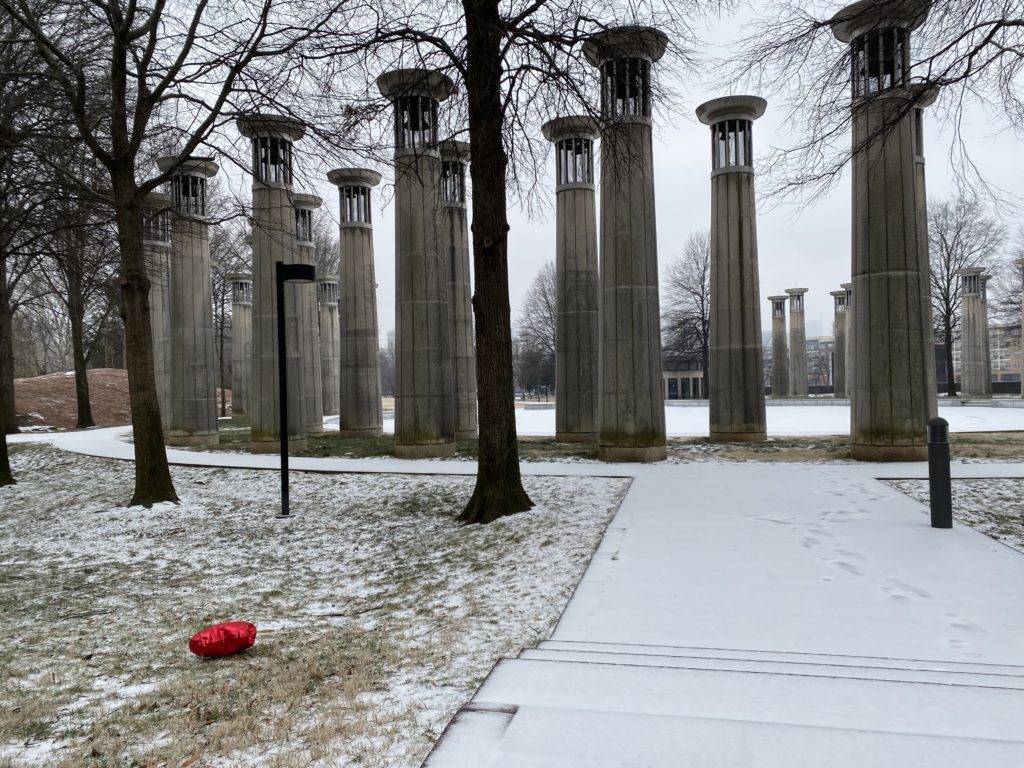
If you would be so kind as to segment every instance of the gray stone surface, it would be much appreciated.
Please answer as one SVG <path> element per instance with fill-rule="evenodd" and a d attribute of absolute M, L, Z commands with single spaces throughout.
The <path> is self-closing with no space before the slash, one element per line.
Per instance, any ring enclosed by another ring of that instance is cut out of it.
<path fill-rule="evenodd" d="M 338 411 L 341 434 L 347 436 L 376 436 L 382 434 L 383 421 L 379 361 L 379 344 L 372 220 L 371 191 L 381 180 L 380 174 L 372 170 L 356 168 L 344 168 L 331 171 L 327 179 L 339 189 L 340 227 L 340 271 L 338 287 L 339 389 Z"/>
<path fill-rule="evenodd" d="M 273 453 L 280 450 L 280 396 L 278 384 L 278 347 L 275 265 L 278 260 L 288 265 L 296 261 L 295 217 L 292 202 L 292 155 L 294 142 L 303 137 L 305 128 L 302 123 L 285 117 L 270 115 L 252 115 L 237 120 L 239 132 L 254 143 L 252 198 L 253 235 L 253 356 L 251 386 L 251 451 L 258 453 Z M 304 450 L 307 444 L 306 421 L 302 406 L 305 392 L 300 340 L 298 308 L 286 286 L 285 317 L 285 360 L 287 379 L 288 450 Z"/>
<path fill-rule="evenodd" d="M 764 113 L 767 103 L 761 97 L 740 95 L 717 98 L 702 104 L 695 110 L 701 122 L 711 127 L 712 138 L 711 272 L 711 297 L 709 377 L 710 440 L 718 442 L 752 442 L 766 440 L 766 426 L 755 200 L 751 132 L 753 121 Z"/>
<path fill-rule="evenodd" d="M 922 277 L 921 314 L 925 332 L 924 349 L 934 349 L 934 325 L 932 317 L 932 300 L 930 278 L 931 273 L 929 247 L 926 180 L 924 148 L 924 124 L 925 108 L 935 102 L 938 94 L 938 88 L 914 85 L 911 89 L 915 99 L 914 119 L 915 123 L 914 138 L 914 153 L 916 209 L 916 220 L 918 231 L 918 245 L 919 267 Z M 938 392 L 935 366 L 930 364 L 925 372 L 925 385 L 927 392 L 927 406 L 929 414 L 936 415 L 938 411 Z"/>
<path fill-rule="evenodd" d="M 855 304 L 852 283 L 844 283 L 840 285 L 846 292 L 845 327 L 845 380 L 846 384 L 845 391 L 845 396 L 852 399 L 853 385 L 855 379 L 855 372 L 854 368 L 856 356 L 855 352 L 856 342 L 854 334 L 855 325 L 854 320 Z"/>
<path fill-rule="evenodd" d="M 961 329 L 960 350 L 961 396 L 965 398 L 978 398 L 991 397 L 991 386 L 992 372 L 988 346 L 988 317 L 985 283 L 987 279 L 984 266 L 960 269 L 957 273 L 961 281 Z"/>
<path fill-rule="evenodd" d="M 790 388 L 789 393 L 791 397 L 804 397 L 808 395 L 808 381 L 806 343 L 806 330 L 804 304 L 804 299 L 808 289 L 802 288 L 785 289 L 790 298 L 789 309 L 789 380 Z"/>
<path fill-rule="evenodd" d="M 846 313 L 846 302 L 847 294 L 846 290 L 829 292 L 834 300 L 834 310 L 833 333 L 834 342 L 833 353 L 833 396 L 839 398 L 847 397 L 846 382 L 846 332 L 847 328 Z"/>
<path fill-rule="evenodd" d="M 396 114 L 395 179 L 396 327 L 395 456 L 406 458 L 450 457 L 455 452 L 455 422 L 452 354 L 450 338 L 448 262 L 443 256 L 441 237 L 441 160 L 437 149 L 436 120 L 426 120 L 426 114 L 437 114 L 437 103 L 450 95 L 455 87 L 448 77 L 437 71 L 406 69 L 385 73 L 376 80 L 381 93 L 394 103 Z M 409 116 L 404 111 L 417 99 L 426 111 L 423 118 Z"/>
<path fill-rule="evenodd" d="M 928 347 L 929 318 L 922 305 L 928 274 L 922 267 L 922 229 L 917 220 L 924 208 L 919 202 L 915 163 L 915 106 L 921 94 L 909 85 L 908 59 L 896 54 L 910 48 L 909 32 L 924 20 L 930 4 L 910 0 L 877 5 L 867 14 L 863 2 L 838 12 L 831 25 L 838 39 L 857 45 L 867 34 L 887 58 L 878 68 L 853 71 L 852 131 L 853 137 L 852 179 L 853 183 L 852 275 L 855 295 L 853 340 L 856 356 L 853 368 L 851 407 L 852 454 L 855 459 L 874 461 L 923 460 L 926 456 L 926 426 L 935 401 L 929 383 L 934 365 L 934 351 Z M 877 42 L 897 27 L 908 30 L 908 44 L 896 48 L 878 47 Z"/>
<path fill-rule="evenodd" d="M 169 309 L 170 330 L 167 362 L 170 380 L 168 417 L 164 424 L 165 437 L 168 444 L 177 446 L 214 445 L 219 441 L 216 405 L 217 368 L 214 336 L 208 223 L 205 217 L 205 183 L 218 172 L 218 165 L 208 158 L 189 158 L 179 165 L 171 184 L 173 213 L 171 219 L 172 245 L 170 254 Z M 175 164 L 177 158 L 165 157 L 157 161 L 162 172 Z"/>
<path fill-rule="evenodd" d="M 601 69 L 602 91 L 607 95 L 602 101 L 600 265 L 601 357 L 599 383 L 599 459 L 606 461 L 657 461 L 666 458 L 666 442 L 660 330 L 649 67 L 663 55 L 668 38 L 656 29 L 641 27 L 617 27 L 600 32 L 584 43 L 583 53 L 591 64 Z M 636 76 L 626 78 L 619 75 L 631 62 L 637 62 Z"/>
<path fill-rule="evenodd" d="M 1022 336 L 1022 346 L 1020 358 L 1021 363 L 1020 374 L 1020 381 L 1022 382 L 1021 391 L 1021 397 L 1024 398 L 1024 336 Z M 1024 330 L 1024 293 L 1020 296 L 1022 310 L 1020 319 L 1022 330 Z M 1024 259 L 1017 259 L 1012 261 L 1019 271 L 1024 272 Z M 1024 280 L 1021 284 L 1024 285 Z"/>
<path fill-rule="evenodd" d="M 231 337 L 232 351 L 232 414 L 246 414 L 250 412 L 250 395 L 252 371 L 253 326 L 252 321 L 252 275 L 248 273 L 227 275 L 232 285 L 232 333 Z"/>
<path fill-rule="evenodd" d="M 594 121 L 588 117 L 568 116 L 554 119 L 543 126 L 544 137 L 555 143 L 556 177 L 556 440 L 560 442 L 595 442 L 598 438 L 598 390 L 600 343 L 598 259 L 593 144 L 598 135 Z"/>
<path fill-rule="evenodd" d="M 768 296 L 768 300 L 772 305 L 772 362 L 771 383 L 773 399 L 789 398 L 789 354 L 787 338 L 786 309 L 789 299 L 786 295 Z"/>
<path fill-rule="evenodd" d="M 449 285 L 449 332 L 452 355 L 456 440 L 477 437 L 477 389 L 474 341 L 468 221 L 465 187 L 466 169 L 470 156 L 469 144 L 461 141 L 447 141 L 440 144 L 442 166 L 445 178 L 442 184 L 442 218 L 441 222 L 442 252 L 448 263 Z"/>
<path fill-rule="evenodd" d="M 144 258 L 146 273 L 150 283 L 149 303 L 154 362 L 154 372 L 161 419 L 165 426 L 170 416 L 170 371 L 168 362 L 170 339 L 170 262 L 171 242 L 170 219 L 170 197 L 163 193 L 151 193 L 147 198 L 144 213 Z"/>
<path fill-rule="evenodd" d="M 287 302 L 296 302 L 299 320 L 299 336 L 304 378 L 303 406 L 308 434 L 323 433 L 323 407 L 319 319 L 315 283 L 288 284 L 285 289 L 291 293 L 286 298 Z M 313 213 L 323 203 L 317 195 L 295 194 L 292 198 L 296 216 L 296 263 L 315 265 L 315 245 L 313 241 Z"/>
<path fill-rule="evenodd" d="M 318 301 L 322 394 L 323 412 L 325 416 L 339 415 L 340 377 L 340 332 L 338 299 L 339 281 L 337 276 L 317 278 Z"/>

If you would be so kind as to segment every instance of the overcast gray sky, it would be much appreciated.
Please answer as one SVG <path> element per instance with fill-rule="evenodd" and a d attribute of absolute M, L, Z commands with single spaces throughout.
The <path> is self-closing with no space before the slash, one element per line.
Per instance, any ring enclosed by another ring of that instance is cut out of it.
<path fill-rule="evenodd" d="M 792 287 L 807 287 L 806 310 L 808 336 L 831 335 L 833 300 L 828 294 L 850 279 L 850 184 L 848 172 L 827 198 L 803 209 L 788 205 L 760 210 L 757 227 L 763 329 L 771 328 L 766 297 Z M 699 103 L 726 94 L 705 89 L 698 78 L 690 78 L 685 89 L 673 89 L 688 119 L 677 118 L 674 124 L 660 123 L 655 129 L 655 148 L 658 257 L 662 272 L 669 261 L 678 256 L 689 234 L 710 225 L 710 154 L 709 129 L 691 116 Z M 1015 192 L 1024 178 L 1024 154 L 1014 136 L 997 132 L 984 108 L 967 110 L 961 127 L 964 141 L 981 172 L 995 185 Z M 510 212 L 509 278 L 513 323 L 518 318 L 522 299 L 532 279 L 545 262 L 554 259 L 554 214 L 533 221 L 515 207 Z M 379 321 L 382 343 L 394 325 L 394 209 L 385 190 L 376 192 L 375 244 Z M 952 136 L 950 128 L 926 117 L 927 184 L 929 198 L 940 199 L 954 194 L 954 179 L 948 158 Z M 789 147 L 796 138 L 787 134 L 770 96 L 768 110 L 754 125 L 754 153 L 763 154 L 771 147 Z M 715 24 L 714 31 L 698 30 L 700 35 L 728 42 L 743 20 L 735 18 Z M 337 219 L 337 192 L 324 180 L 316 191 L 326 201 L 322 213 Z M 1016 231 L 1020 221 L 1004 221 L 1011 233 Z M 554 189 L 553 168 L 547 168 L 549 186 Z"/>

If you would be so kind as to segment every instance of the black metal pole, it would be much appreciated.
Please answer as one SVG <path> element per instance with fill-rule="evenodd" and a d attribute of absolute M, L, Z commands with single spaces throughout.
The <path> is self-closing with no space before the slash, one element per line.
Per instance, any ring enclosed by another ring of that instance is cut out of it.
<path fill-rule="evenodd" d="M 928 458 L 931 524 L 932 528 L 952 528 L 951 478 L 950 471 L 950 454 L 948 422 L 940 417 L 935 417 L 927 422 L 928 444 Z"/>
<path fill-rule="evenodd" d="M 278 375 L 279 381 L 279 410 L 281 489 L 281 510 L 280 517 L 289 517 L 288 458 L 288 418 L 287 381 L 286 364 L 284 286 L 285 282 L 284 263 L 278 260 L 275 265 L 277 328 Z"/>

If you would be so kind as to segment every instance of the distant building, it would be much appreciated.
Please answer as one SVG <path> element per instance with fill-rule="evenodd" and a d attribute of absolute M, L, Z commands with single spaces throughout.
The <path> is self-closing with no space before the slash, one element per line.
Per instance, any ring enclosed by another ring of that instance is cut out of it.
<path fill-rule="evenodd" d="M 665 399 L 669 400 L 686 399 L 698 399 L 707 397 L 707 389 L 705 385 L 701 355 L 698 353 L 689 355 L 663 355 L 663 391 Z"/>

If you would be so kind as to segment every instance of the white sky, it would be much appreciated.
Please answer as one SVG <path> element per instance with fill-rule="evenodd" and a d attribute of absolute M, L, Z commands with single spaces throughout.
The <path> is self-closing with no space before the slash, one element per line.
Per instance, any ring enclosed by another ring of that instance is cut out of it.
<path fill-rule="evenodd" d="M 810 289 L 805 300 L 808 336 L 831 335 L 833 300 L 828 294 L 850 280 L 850 183 L 848 172 L 827 198 L 807 207 L 782 206 L 760 213 L 757 224 L 761 298 L 798 286 Z M 688 80 L 686 88 L 675 90 L 686 116 L 669 125 L 662 120 L 656 127 L 654 145 L 658 252 L 661 270 L 677 255 L 690 233 L 708 227 L 710 219 L 710 149 L 707 128 L 692 117 L 696 105 L 725 93 L 708 90 L 697 78 Z M 542 220 L 531 220 L 510 201 L 509 280 L 513 323 L 518 317 L 523 297 L 535 275 L 545 262 L 554 259 L 554 211 Z M 1024 154 L 1014 136 L 998 133 L 982 109 L 967 110 L 960 128 L 969 151 L 980 170 L 995 186 L 1014 191 L 1024 174 Z M 394 209 L 385 186 L 388 173 L 375 195 L 375 244 L 379 323 L 382 344 L 394 324 Z M 954 194 L 953 174 L 948 158 L 952 137 L 951 130 L 926 117 L 926 146 L 928 197 L 940 199 Z M 787 147 L 795 140 L 784 132 L 780 116 L 768 95 L 769 109 L 754 125 L 754 154 L 765 154 L 771 146 Z M 337 191 L 324 180 L 315 191 L 326 201 L 321 213 L 337 218 Z M 724 43 L 739 29 L 740 21 L 717 22 L 713 35 Z M 770 328 L 768 301 L 761 300 L 762 328 Z M 553 168 L 548 168 L 548 185 L 554 190 Z M 1005 221 L 1012 235 L 1020 221 Z M 698 29 L 705 38 L 713 33 Z"/>

